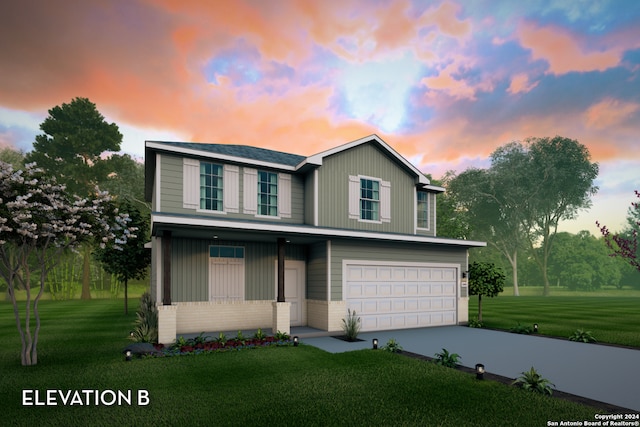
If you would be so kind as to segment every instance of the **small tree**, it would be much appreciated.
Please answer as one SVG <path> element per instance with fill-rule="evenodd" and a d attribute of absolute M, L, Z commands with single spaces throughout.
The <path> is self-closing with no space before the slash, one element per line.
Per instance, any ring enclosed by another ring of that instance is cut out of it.
<path fill-rule="evenodd" d="M 104 268 L 107 272 L 115 275 L 117 279 L 124 284 L 124 308 L 125 314 L 128 314 L 128 281 L 132 279 L 141 280 L 146 276 L 148 267 L 151 260 L 151 255 L 150 250 L 144 247 L 145 241 L 149 228 L 148 221 L 143 218 L 139 210 L 129 202 L 125 201 L 120 206 L 120 211 L 128 215 L 130 221 L 129 226 L 137 229 L 136 234 L 129 234 L 126 244 L 122 245 L 120 250 L 115 249 L 113 242 L 96 251 L 96 258 L 102 263 Z"/>
<path fill-rule="evenodd" d="M 607 227 L 596 221 L 596 225 L 599 227 L 607 245 L 613 252 L 611 255 L 620 257 L 628 261 L 631 266 L 640 271 L 640 259 L 638 256 L 638 231 L 640 228 L 640 202 L 632 203 L 628 213 L 627 221 L 629 226 L 629 231 L 623 234 L 611 234 Z M 640 191 L 636 190 L 635 193 L 636 197 L 640 198 Z"/>
<path fill-rule="evenodd" d="M 505 275 L 501 268 L 497 267 L 492 263 L 485 263 L 473 262 L 469 267 L 469 291 L 470 295 L 478 295 L 478 321 L 482 323 L 482 305 L 481 300 L 482 296 L 494 297 L 503 291 L 505 280 Z"/>
<path fill-rule="evenodd" d="M 8 163 L 0 162 L 0 275 L 6 280 L 17 327 L 22 342 L 21 359 L 22 365 L 37 365 L 37 348 L 40 325 L 38 303 L 43 293 L 48 272 L 59 262 L 62 252 L 73 249 L 86 242 L 94 242 L 104 246 L 113 240 L 118 244 L 126 244 L 126 233 L 132 232 L 127 227 L 127 217 L 119 214 L 108 193 L 96 191 L 91 199 L 68 195 L 64 186 L 57 183 L 55 179 L 33 164 L 26 164 L 24 170 L 15 171 Z M 24 320 L 22 324 L 16 297 L 16 289 L 26 290 Z M 33 300 L 31 275 L 39 270 L 39 291 Z M 32 332 L 31 320 L 32 312 L 36 325 Z"/>

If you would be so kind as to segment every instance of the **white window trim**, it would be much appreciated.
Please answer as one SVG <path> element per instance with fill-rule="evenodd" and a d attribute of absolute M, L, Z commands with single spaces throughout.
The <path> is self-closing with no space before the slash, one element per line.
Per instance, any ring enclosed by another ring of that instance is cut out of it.
<path fill-rule="evenodd" d="M 414 218 L 415 218 L 414 222 L 416 230 L 425 231 L 431 231 L 431 223 L 430 206 L 432 197 L 431 193 L 422 191 L 422 192 L 427 194 L 427 227 L 418 227 L 418 217 L 417 213 L 418 201 L 418 194 L 420 192 L 417 188 L 415 192 L 414 203 Z"/>
<path fill-rule="evenodd" d="M 372 223 L 379 224 L 391 222 L 391 183 L 380 178 L 363 175 L 351 176 L 350 174 L 349 179 L 349 219 L 355 219 L 359 222 L 366 223 Z M 376 181 L 379 183 L 379 216 L 379 220 L 369 220 L 361 218 L 361 199 L 360 195 L 361 189 L 361 179 Z"/>

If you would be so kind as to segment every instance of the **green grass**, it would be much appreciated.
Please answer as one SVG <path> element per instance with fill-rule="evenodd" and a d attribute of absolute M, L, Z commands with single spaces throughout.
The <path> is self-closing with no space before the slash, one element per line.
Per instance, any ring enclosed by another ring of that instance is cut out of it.
<path fill-rule="evenodd" d="M 388 352 L 369 350 L 333 354 L 308 346 L 266 348 L 216 354 L 124 361 L 122 352 L 134 315 L 123 316 L 120 300 L 42 302 L 43 323 L 38 366 L 22 367 L 19 361 L 19 340 L 9 304 L 0 302 L 0 338 L 4 344 L 0 353 L 0 398 L 3 420 L 15 425 L 344 425 L 542 426 L 549 420 L 594 420 L 595 409 L 558 399 L 535 395 L 516 388 L 489 381 L 476 381 L 473 375 Z M 48 390 L 149 390 L 151 404 L 147 406 L 68 406 L 46 407 L 22 406 L 22 389 Z"/>
<path fill-rule="evenodd" d="M 640 347 L 640 298 L 630 297 L 584 296 L 562 297 L 522 296 L 518 297 L 501 295 L 494 298 L 483 298 L 483 325 L 488 328 L 509 329 L 519 324 L 532 326 L 536 322 L 539 326 L 539 334 L 567 338 L 578 329 L 589 330 L 598 342 Z M 471 319 L 477 317 L 477 297 L 473 296 L 469 302 L 469 315 Z"/>
<path fill-rule="evenodd" d="M 578 291 L 570 290 L 565 287 L 559 287 L 551 286 L 549 289 L 550 293 L 549 296 L 560 297 L 635 297 L 640 298 L 640 289 L 634 289 L 628 288 L 620 289 L 613 287 L 607 287 L 594 291 Z M 543 291 L 545 289 L 541 286 L 520 286 L 519 289 L 520 296 L 543 296 Z M 504 291 L 500 295 L 507 296 L 513 296 L 513 287 L 504 287 Z"/>

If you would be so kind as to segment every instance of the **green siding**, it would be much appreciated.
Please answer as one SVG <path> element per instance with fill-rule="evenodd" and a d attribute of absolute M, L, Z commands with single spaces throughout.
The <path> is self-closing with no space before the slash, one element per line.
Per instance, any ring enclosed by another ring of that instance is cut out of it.
<path fill-rule="evenodd" d="M 241 246 L 245 248 L 245 300 L 275 300 L 275 282 L 277 251 L 277 243 L 261 243 L 209 240 L 186 239 L 172 238 L 172 301 L 177 302 L 200 301 L 208 301 L 209 245 L 218 245 Z M 306 260 L 306 250 L 304 245 L 286 245 L 286 259 L 297 260 Z"/>
<path fill-rule="evenodd" d="M 444 247 L 440 245 L 423 245 L 396 243 L 384 243 L 366 242 L 351 240 L 332 240 L 331 253 L 331 300 L 336 301 L 342 300 L 342 263 L 344 259 L 355 260 L 365 260 L 399 262 L 415 262 L 453 264 L 459 264 L 463 270 L 467 270 L 466 259 L 467 248 L 458 248 Z"/>
<path fill-rule="evenodd" d="M 309 256 L 307 264 L 307 298 L 309 299 L 326 301 L 327 297 L 327 242 L 321 242 L 309 246 Z"/>
<path fill-rule="evenodd" d="M 313 171 L 307 174 L 304 181 L 304 190 L 305 194 L 304 201 L 304 223 L 308 225 L 314 225 L 314 187 L 315 179 Z"/>
<path fill-rule="evenodd" d="M 323 160 L 323 164 L 319 169 L 319 226 L 374 231 L 414 234 L 414 215 L 415 179 L 395 161 L 371 144 L 363 144 L 327 157 Z M 380 224 L 349 219 L 348 212 L 349 190 L 348 179 L 349 175 L 361 175 L 378 178 L 391 183 L 391 222 Z"/>
<path fill-rule="evenodd" d="M 291 218 L 257 218 L 253 215 L 243 214 L 243 166 L 239 171 L 239 213 L 230 213 L 224 214 L 199 211 L 183 208 L 183 157 L 165 154 L 161 154 L 161 173 L 161 190 L 159 211 L 168 213 L 193 214 L 229 219 L 249 219 L 257 221 L 280 221 L 288 223 L 300 224 L 304 223 L 304 177 L 291 173 Z M 208 160 L 221 164 L 225 163 Z"/>

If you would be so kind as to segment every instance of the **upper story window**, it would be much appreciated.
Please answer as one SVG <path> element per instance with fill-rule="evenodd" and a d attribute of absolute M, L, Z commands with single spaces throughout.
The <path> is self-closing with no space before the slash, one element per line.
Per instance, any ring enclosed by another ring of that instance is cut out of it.
<path fill-rule="evenodd" d="M 348 208 L 348 212 L 349 218 L 359 221 L 366 222 L 386 223 L 391 221 L 391 183 L 378 178 L 359 175 L 355 176 L 349 175 L 348 190 L 349 197 Z"/>
<path fill-rule="evenodd" d="M 380 185 L 379 181 L 370 179 L 360 178 L 360 219 L 366 220 L 379 221 L 380 189 Z"/>
<path fill-rule="evenodd" d="M 200 209 L 206 210 L 219 211 L 223 211 L 223 166 L 206 162 L 200 162 Z"/>
<path fill-rule="evenodd" d="M 428 199 L 429 193 L 422 191 L 417 191 L 417 211 L 416 213 L 417 227 L 426 229 L 429 228 L 429 216 L 428 214 L 429 210 L 429 206 Z"/>
<path fill-rule="evenodd" d="M 258 171 L 258 215 L 273 216 L 278 216 L 278 174 L 272 172 Z"/>

